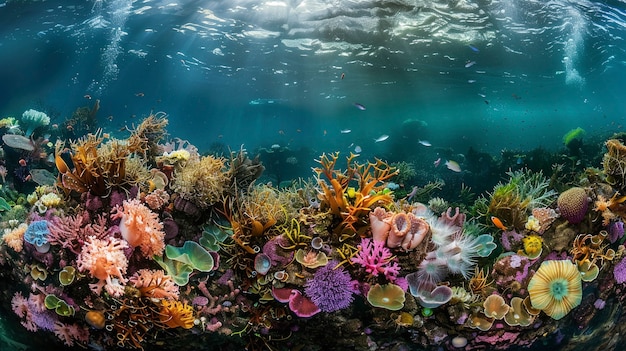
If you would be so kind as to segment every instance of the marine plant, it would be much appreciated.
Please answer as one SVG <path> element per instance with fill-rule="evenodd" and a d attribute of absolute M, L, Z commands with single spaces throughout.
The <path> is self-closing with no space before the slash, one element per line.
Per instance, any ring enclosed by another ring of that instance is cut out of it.
<path fill-rule="evenodd" d="M 607 182 L 622 192 L 626 187 L 626 146 L 618 139 L 611 139 L 605 142 L 607 150 L 603 157 L 602 163 Z"/>
<path fill-rule="evenodd" d="M 529 213 L 533 208 L 540 207 L 547 207 L 553 202 L 557 193 L 553 190 L 549 189 L 549 183 L 541 171 L 537 172 L 533 172 L 527 169 L 522 170 L 506 172 L 510 180 L 506 183 L 501 182 L 495 185 L 487 200 L 477 200 L 475 206 L 481 216 L 494 216 L 498 218 L 503 222 L 505 226 L 520 229 L 524 228 Z M 484 204 L 488 204 L 486 208 Z"/>
<path fill-rule="evenodd" d="M 575 140 L 582 140 L 582 139 L 586 133 L 586 132 L 583 128 L 579 127 L 576 128 L 571 130 L 566 133 L 563 137 L 563 144 L 567 147 Z"/>
<path fill-rule="evenodd" d="M 177 193 L 180 198 L 192 203 L 202 210 L 205 210 L 214 204 L 220 201 L 231 180 L 231 175 L 226 166 L 226 161 L 224 158 L 207 155 L 198 160 L 191 158 L 185 165 L 180 172 L 176 172 L 170 186 Z"/>

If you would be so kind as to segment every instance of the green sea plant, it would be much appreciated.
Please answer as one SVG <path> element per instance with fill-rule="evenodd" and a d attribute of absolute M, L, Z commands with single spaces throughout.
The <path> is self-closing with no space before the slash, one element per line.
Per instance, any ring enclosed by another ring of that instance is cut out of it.
<path fill-rule="evenodd" d="M 214 261 L 212 255 L 196 242 L 192 241 L 186 241 L 182 247 L 177 247 L 169 245 L 166 246 L 165 251 L 167 258 L 172 260 L 181 262 L 190 266 L 194 269 L 204 272 L 208 272 L 212 270 L 214 266 Z"/>
<path fill-rule="evenodd" d="M 567 147 L 575 140 L 582 140 L 582 139 L 586 133 L 586 131 L 580 127 L 571 130 L 566 133 L 563 137 L 563 144 Z"/>
<path fill-rule="evenodd" d="M 228 238 L 232 236 L 232 229 L 226 228 L 228 227 L 223 227 L 215 223 L 208 223 L 203 226 L 202 236 L 199 240 L 199 243 L 205 248 L 210 251 L 216 252 L 220 250 L 220 245 Z"/>
<path fill-rule="evenodd" d="M 11 206 L 10 205 L 4 198 L 0 197 L 0 211 L 9 211 L 11 210 Z"/>
<path fill-rule="evenodd" d="M 182 247 L 178 247 L 167 245 L 165 249 L 165 254 L 163 258 L 156 256 L 154 258 L 157 263 L 162 267 L 177 285 L 182 286 L 186 285 L 189 280 L 189 276 L 194 269 L 204 272 L 210 272 L 214 267 L 214 261 L 213 256 L 198 243 L 191 241 L 186 241 Z"/>
<path fill-rule="evenodd" d="M 54 295 L 50 294 L 44 298 L 44 303 L 47 309 L 54 310 L 58 315 L 66 317 L 74 315 L 75 311 L 73 307 L 63 300 Z"/>
<path fill-rule="evenodd" d="M 475 209 L 483 212 L 479 212 L 479 214 L 487 217 L 494 216 L 498 218 L 503 222 L 505 226 L 520 229 L 524 228 L 526 222 L 528 217 L 528 212 L 537 207 L 547 207 L 556 199 L 556 192 L 549 188 L 549 180 L 545 177 L 541 171 L 536 172 L 526 169 L 515 171 L 510 171 L 506 173 L 509 177 L 509 181 L 506 183 L 500 182 L 494 186 L 494 190 L 489 194 L 488 207 L 484 209 L 485 201 L 480 202 L 480 198 L 475 204 Z"/>
<path fill-rule="evenodd" d="M 76 275 L 76 271 L 74 267 L 72 266 L 66 266 L 59 272 L 59 276 L 58 277 L 61 284 L 61 285 L 66 286 L 71 284 L 74 280 Z"/>

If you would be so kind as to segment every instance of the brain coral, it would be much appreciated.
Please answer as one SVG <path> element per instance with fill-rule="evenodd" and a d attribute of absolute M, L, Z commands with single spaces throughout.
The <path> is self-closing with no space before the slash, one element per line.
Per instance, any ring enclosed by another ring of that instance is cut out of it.
<path fill-rule="evenodd" d="M 561 216 L 568 220 L 569 223 L 575 224 L 582 221 L 587 211 L 589 202 L 588 197 L 584 189 L 579 187 L 575 187 L 567 190 L 558 197 L 557 206 L 560 212 Z"/>
<path fill-rule="evenodd" d="M 217 158 L 210 155 L 201 158 L 200 161 L 190 160 L 180 172 L 176 172 L 172 186 L 173 190 L 178 193 L 180 197 L 195 204 L 202 209 L 206 209 L 219 200 L 230 182 L 230 172 L 225 169 L 225 160 L 222 158 Z"/>

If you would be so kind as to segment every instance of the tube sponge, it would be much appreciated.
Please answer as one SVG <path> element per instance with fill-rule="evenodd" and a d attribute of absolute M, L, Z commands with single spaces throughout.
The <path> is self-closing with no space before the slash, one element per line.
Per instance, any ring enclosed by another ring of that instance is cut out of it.
<path fill-rule="evenodd" d="M 30 137 L 35 129 L 41 126 L 47 126 L 50 122 L 50 118 L 43 112 L 38 111 L 30 109 L 23 113 L 20 122 L 21 126 L 26 128 L 25 136 Z"/>

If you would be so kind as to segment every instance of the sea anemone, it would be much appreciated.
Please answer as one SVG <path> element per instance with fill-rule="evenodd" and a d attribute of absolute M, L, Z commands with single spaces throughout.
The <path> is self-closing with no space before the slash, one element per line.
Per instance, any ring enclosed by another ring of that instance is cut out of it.
<path fill-rule="evenodd" d="M 308 280 L 305 286 L 305 294 L 310 297 L 313 303 L 320 308 L 321 312 L 332 312 L 347 308 L 352 303 L 354 290 L 353 289 L 352 280 L 348 272 L 341 266 L 335 269 L 332 268 L 337 266 L 338 261 L 330 261 L 327 265 L 318 269 L 315 273 L 312 279 Z"/>
<path fill-rule="evenodd" d="M 549 260 L 543 262 L 540 267 L 531 279 L 528 286 L 528 291 L 530 296 L 532 307 L 541 310 L 557 321 L 563 317 L 582 302 L 582 285 L 580 273 L 577 268 L 572 262 L 565 260 Z"/>

